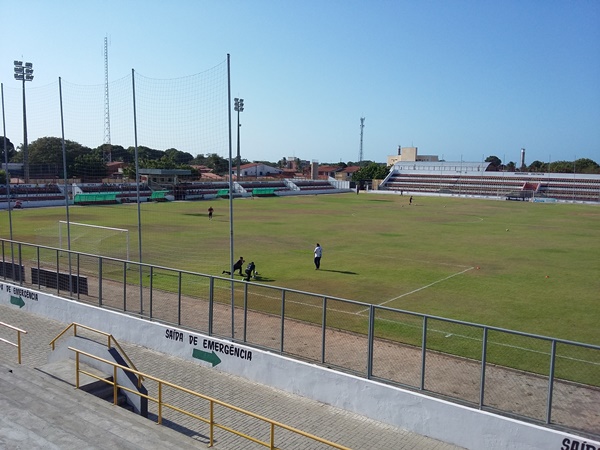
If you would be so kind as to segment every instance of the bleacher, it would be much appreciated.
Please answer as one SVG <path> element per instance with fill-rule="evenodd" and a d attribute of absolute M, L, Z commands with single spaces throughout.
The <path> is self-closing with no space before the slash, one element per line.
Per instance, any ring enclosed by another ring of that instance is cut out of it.
<path fill-rule="evenodd" d="M 48 184 L 37 186 L 19 185 L 10 185 L 10 196 L 12 200 L 31 201 L 64 200 L 64 194 L 56 184 Z M 5 198 L 7 193 L 6 186 L 2 186 L 0 189 L 0 196 Z"/>
<path fill-rule="evenodd" d="M 253 196 L 272 196 L 277 195 L 277 192 L 282 191 L 286 191 L 290 190 L 288 186 L 285 182 L 281 181 L 245 181 L 237 183 L 247 192 L 251 192 Z"/>
<path fill-rule="evenodd" d="M 193 200 L 202 199 L 208 196 L 217 196 L 220 189 L 229 189 L 229 184 L 226 182 L 192 182 L 188 183 L 182 183 L 175 186 L 174 194 L 176 199 L 181 200 Z"/>
<path fill-rule="evenodd" d="M 478 174 L 450 174 L 416 173 L 392 173 L 378 189 L 416 193 L 421 193 L 499 197 L 515 199 L 526 199 L 536 197 L 554 198 L 558 200 L 600 202 L 600 176 L 579 174 L 575 176 L 567 174 L 539 174 L 519 173 L 485 172 Z"/>
<path fill-rule="evenodd" d="M 336 188 L 327 181 L 317 180 L 293 180 L 294 184 L 302 191 L 326 190 L 335 190 Z"/>

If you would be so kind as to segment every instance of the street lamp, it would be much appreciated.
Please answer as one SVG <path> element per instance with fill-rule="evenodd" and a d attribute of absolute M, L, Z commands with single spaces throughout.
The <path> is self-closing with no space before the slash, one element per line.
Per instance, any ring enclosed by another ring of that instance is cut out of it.
<path fill-rule="evenodd" d="M 244 100 L 240 98 L 234 98 L 234 109 L 237 113 L 237 127 L 238 125 L 237 132 L 237 177 L 238 183 L 240 178 L 240 162 L 241 160 L 240 155 L 240 126 L 241 128 L 240 119 L 240 112 L 243 112 L 244 108 Z"/>
<path fill-rule="evenodd" d="M 32 63 L 19 61 L 14 60 L 14 78 L 19 81 L 22 81 L 23 109 L 23 125 L 24 135 L 23 150 L 24 172 L 24 181 L 27 185 L 29 182 L 29 167 L 28 150 L 27 135 L 26 110 L 25 81 L 32 81 L 34 77 L 33 72 Z"/>

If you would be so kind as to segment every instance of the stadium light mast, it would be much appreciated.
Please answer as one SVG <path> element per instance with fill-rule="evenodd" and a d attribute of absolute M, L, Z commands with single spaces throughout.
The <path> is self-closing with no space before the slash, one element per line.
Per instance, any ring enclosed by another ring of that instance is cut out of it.
<path fill-rule="evenodd" d="M 236 159 L 237 165 L 237 177 L 238 183 L 240 178 L 240 164 L 241 160 L 240 155 L 240 126 L 241 128 L 240 119 L 240 112 L 243 112 L 244 108 L 244 99 L 238 98 L 234 98 L 234 109 L 237 113 L 237 155 Z"/>
<path fill-rule="evenodd" d="M 23 112 L 23 127 L 24 133 L 23 150 L 24 172 L 24 181 L 27 185 L 29 182 L 29 166 L 28 151 L 27 134 L 26 111 L 25 81 L 32 81 L 34 77 L 32 63 L 28 62 L 16 61 L 15 59 L 14 64 L 14 78 L 19 81 L 22 81 Z"/>

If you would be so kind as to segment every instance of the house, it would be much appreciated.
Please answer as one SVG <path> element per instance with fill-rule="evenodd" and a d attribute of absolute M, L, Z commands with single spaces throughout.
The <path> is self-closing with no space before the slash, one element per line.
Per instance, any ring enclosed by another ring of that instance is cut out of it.
<path fill-rule="evenodd" d="M 277 168 L 273 167 L 260 163 L 248 163 L 240 166 L 240 177 L 256 177 L 277 176 L 282 173 L 282 170 Z"/>
<path fill-rule="evenodd" d="M 351 181 L 353 175 L 359 170 L 360 170 L 360 166 L 349 166 L 342 169 L 335 173 L 335 178 L 336 180 L 345 181 Z"/>

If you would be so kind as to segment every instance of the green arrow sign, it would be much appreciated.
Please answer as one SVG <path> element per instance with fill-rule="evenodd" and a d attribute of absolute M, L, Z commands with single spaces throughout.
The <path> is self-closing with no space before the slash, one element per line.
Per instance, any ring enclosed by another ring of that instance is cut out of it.
<path fill-rule="evenodd" d="M 20 307 L 18 308 L 22 308 L 25 304 L 21 297 L 11 296 L 10 301 L 10 303 L 16 305 Z"/>
<path fill-rule="evenodd" d="M 221 359 L 216 355 L 214 351 L 211 352 L 211 353 L 196 349 L 193 349 L 192 357 L 211 363 L 213 367 L 217 365 L 221 362 Z"/>

